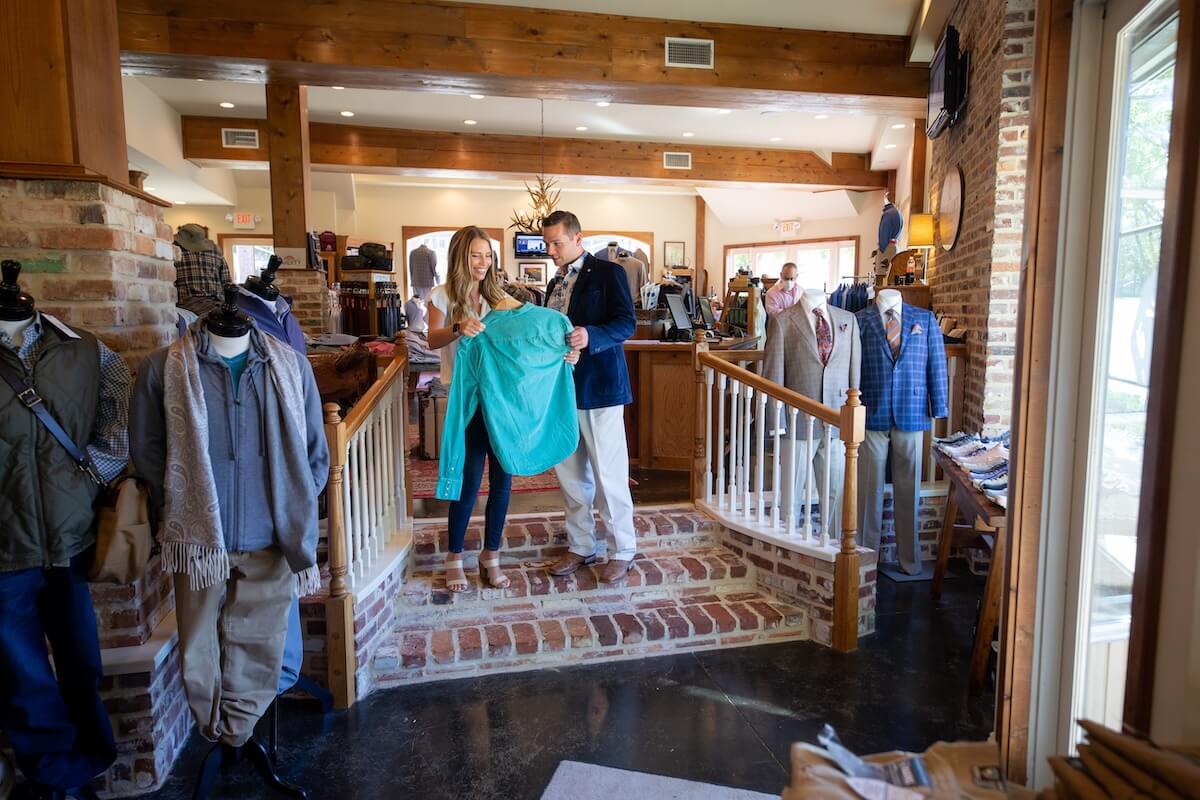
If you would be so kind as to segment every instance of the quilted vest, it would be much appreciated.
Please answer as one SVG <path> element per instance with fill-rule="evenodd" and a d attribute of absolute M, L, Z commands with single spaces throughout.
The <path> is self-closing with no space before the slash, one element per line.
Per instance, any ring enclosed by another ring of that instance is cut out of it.
<path fill-rule="evenodd" d="M 8 384 L 0 380 L 0 521 L 0 572 L 46 566 L 69 559 L 90 547 L 93 540 L 93 503 L 98 489 L 75 465 L 68 453 L 21 402 Z M 43 320 L 44 345 L 33 367 L 33 385 L 48 409 L 80 449 L 85 448 L 93 430 L 100 385 L 99 351 L 96 339 L 87 332 L 75 330 L 80 339 L 71 339 Z M 30 378 L 19 358 L 8 348 L 0 346 L 0 358 L 12 373 Z"/>

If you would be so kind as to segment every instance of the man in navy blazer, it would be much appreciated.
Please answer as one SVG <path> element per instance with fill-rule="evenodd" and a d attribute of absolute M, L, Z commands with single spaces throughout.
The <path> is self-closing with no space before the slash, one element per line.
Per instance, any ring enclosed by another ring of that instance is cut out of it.
<path fill-rule="evenodd" d="M 576 451 L 555 469 L 565 499 L 569 551 L 549 568 L 551 575 L 569 575 L 585 565 L 594 564 L 607 552 L 607 562 L 599 573 L 603 581 L 617 581 L 627 574 L 636 550 L 623 405 L 633 402 L 623 344 L 634 333 L 636 321 L 625 271 L 620 266 L 596 258 L 584 251 L 580 221 L 570 212 L 556 211 L 541 222 L 548 253 L 563 274 L 547 298 L 546 306 L 564 312 L 575 326 L 566 341 L 582 353 L 574 369 L 580 438 Z M 607 542 L 597 543 L 592 509 L 597 500 L 603 522 L 612 538 L 614 550 L 609 554 Z"/>

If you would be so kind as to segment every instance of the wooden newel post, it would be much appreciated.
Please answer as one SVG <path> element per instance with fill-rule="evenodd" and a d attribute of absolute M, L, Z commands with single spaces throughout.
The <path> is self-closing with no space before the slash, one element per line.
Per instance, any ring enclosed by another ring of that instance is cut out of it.
<path fill-rule="evenodd" d="M 860 444 L 865 438 L 865 407 L 860 404 L 860 390 L 850 388 L 846 403 L 841 410 L 840 437 L 844 443 L 846 452 L 844 483 L 842 498 L 842 532 L 841 547 L 835 561 L 833 647 L 843 653 L 857 650 L 859 609 L 860 561 L 857 552 L 858 461 Z"/>
<path fill-rule="evenodd" d="M 711 422 L 711 412 L 706 416 L 705 409 L 711 409 L 710 402 L 711 387 L 706 383 L 705 369 L 700 360 L 701 355 L 708 352 L 709 347 L 704 338 L 704 330 L 697 330 L 694 335 L 693 350 L 694 388 L 695 392 L 694 413 L 694 432 L 692 473 L 690 482 L 690 497 L 693 504 L 706 499 L 707 482 L 706 477 L 710 468 L 708 461 L 707 439 Z"/>
<path fill-rule="evenodd" d="M 344 488 L 345 430 L 337 403 L 324 404 L 326 436 L 330 451 L 330 474 L 326 491 L 327 505 L 327 535 L 331 576 L 330 596 L 326 603 L 326 649 L 328 656 L 327 677 L 328 687 L 334 696 L 335 707 L 342 709 L 350 707 L 356 700 L 355 673 L 356 656 L 354 642 L 354 596 L 348 592 L 348 557 L 343 504 Z"/>

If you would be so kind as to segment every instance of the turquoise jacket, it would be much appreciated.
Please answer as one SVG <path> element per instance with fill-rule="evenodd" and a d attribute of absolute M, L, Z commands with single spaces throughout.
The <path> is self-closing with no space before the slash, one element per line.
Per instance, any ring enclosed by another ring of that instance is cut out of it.
<path fill-rule="evenodd" d="M 566 315 L 527 303 L 513 310 L 491 310 L 486 319 L 484 331 L 475 337 L 459 340 L 445 418 L 436 495 L 439 499 L 456 500 L 460 497 L 465 449 L 465 429 L 480 406 L 493 450 L 505 471 L 513 475 L 536 475 L 556 465 L 576 450 L 579 438 L 573 368 L 562 359 L 568 350 L 565 338 L 573 327 Z"/>

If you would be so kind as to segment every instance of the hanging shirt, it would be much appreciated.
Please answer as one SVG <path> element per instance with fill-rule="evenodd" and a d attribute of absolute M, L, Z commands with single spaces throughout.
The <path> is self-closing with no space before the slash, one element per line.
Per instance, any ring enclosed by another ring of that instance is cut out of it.
<path fill-rule="evenodd" d="M 564 339 L 573 327 L 569 319 L 561 313 L 525 303 L 517 309 L 492 311 L 486 329 L 476 337 L 462 340 L 449 394 L 439 462 L 438 499 L 460 499 L 467 425 L 481 407 L 492 449 L 505 471 L 513 475 L 536 475 L 561 462 L 575 451 L 579 437 L 573 369 L 562 357 L 569 351 Z"/>
<path fill-rule="evenodd" d="M 470 338 L 465 336 L 457 340 L 453 340 L 439 351 L 441 364 L 440 371 L 440 379 L 442 384 L 448 387 L 452 382 L 454 371 L 455 354 L 460 344 Z M 445 284 L 441 284 L 434 288 L 431 292 L 427 302 L 435 307 L 442 313 L 446 326 L 454 324 L 448 317 L 449 300 Z M 492 310 L 486 299 L 481 298 L 481 311 L 479 315 L 480 320 L 486 318 Z"/>

